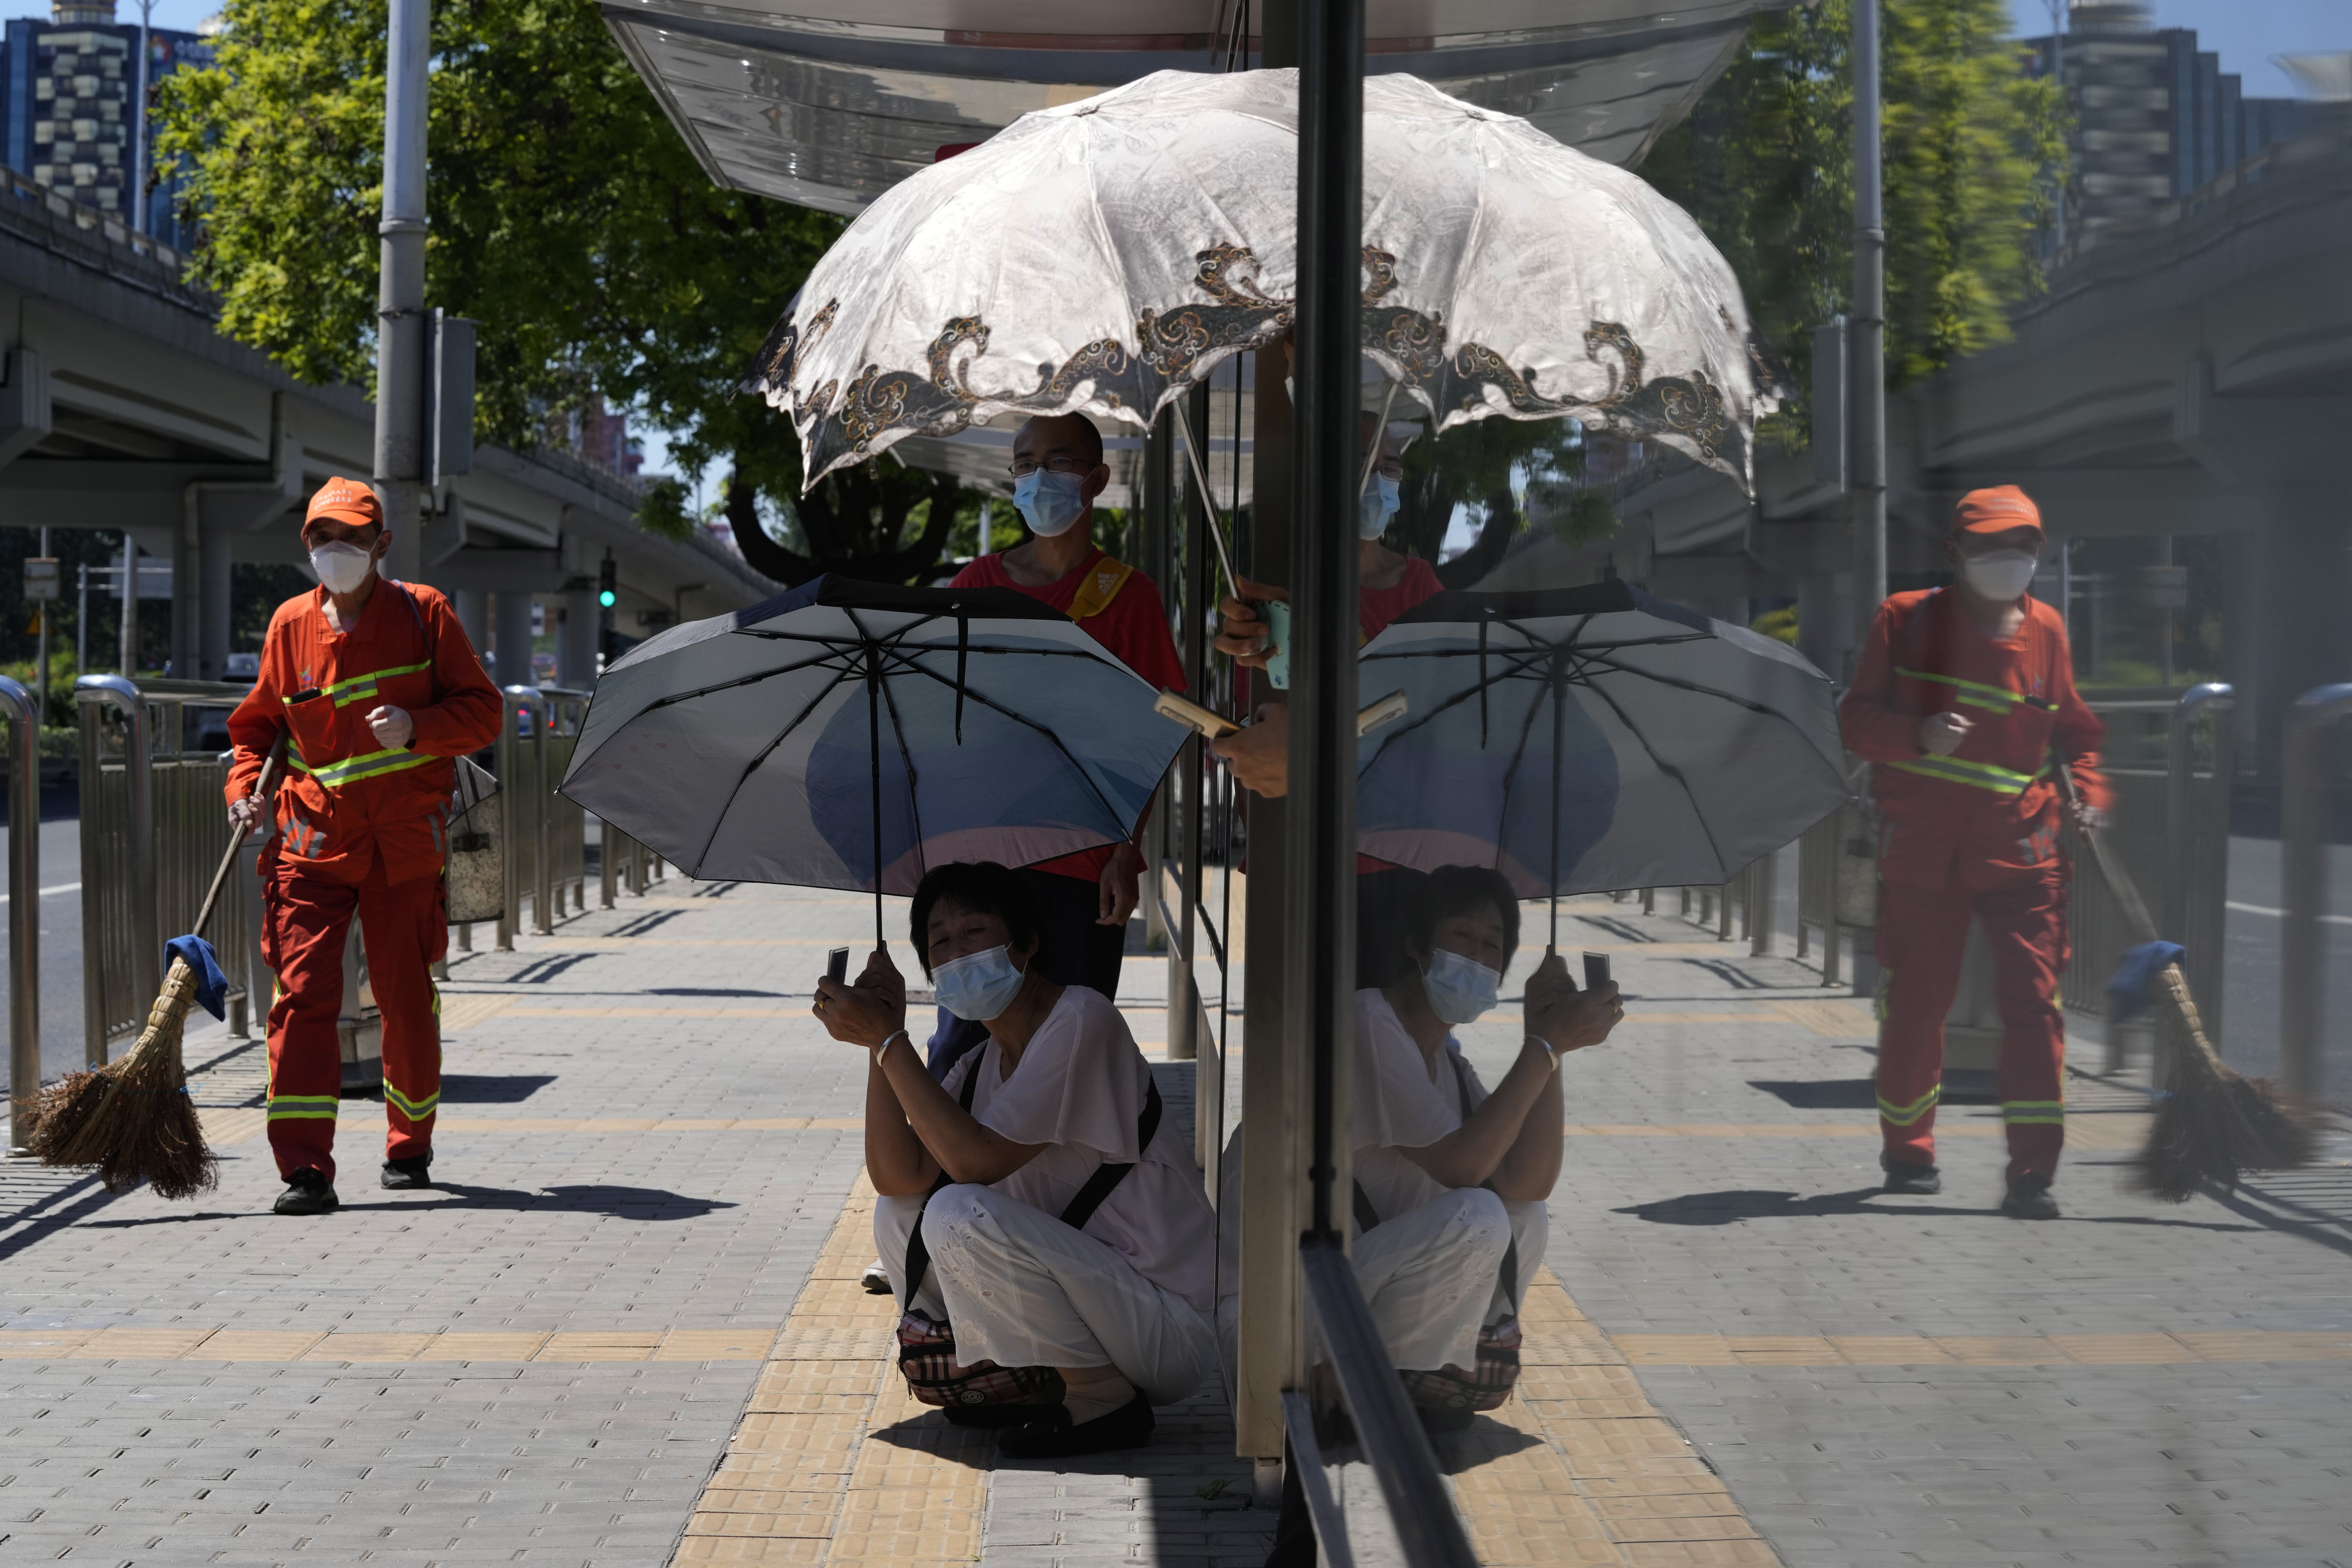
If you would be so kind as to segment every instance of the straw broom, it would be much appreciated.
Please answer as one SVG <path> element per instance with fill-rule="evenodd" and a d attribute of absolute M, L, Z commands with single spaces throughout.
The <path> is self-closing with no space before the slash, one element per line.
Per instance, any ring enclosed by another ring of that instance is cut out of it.
<path fill-rule="evenodd" d="M 109 1192 L 122 1192 L 142 1180 L 165 1200 L 178 1200 L 211 1190 L 217 1184 L 218 1161 L 205 1144 L 199 1116 L 186 1090 L 182 1045 L 185 1019 L 196 998 L 200 977 L 184 959 L 175 956 L 141 1035 L 129 1055 L 100 1070 L 73 1073 L 41 1092 L 29 1146 L 45 1165 L 93 1167 Z M 252 830 L 251 821 L 236 826 L 195 921 L 194 934 L 203 934 L 242 845 Z M 282 734 L 257 778 L 254 798 L 267 801 L 287 743 Z"/>
<path fill-rule="evenodd" d="M 2157 1002 L 2179 1023 L 2189 1048 L 2175 1053 L 2148 1142 L 2137 1161 L 2140 1187 L 2171 1203 L 2185 1202 L 2204 1181 L 2232 1190 L 2245 1172 L 2289 1168 L 2309 1163 L 2316 1152 L 2315 1126 L 2309 1111 L 2288 1101 L 2266 1080 L 2248 1079 L 2221 1061 L 2205 1033 L 2185 975 L 2177 962 L 2164 965 L 2152 984 Z M 2137 945 L 2160 941 L 2137 889 L 2116 859 L 2098 828 L 2082 828 L 2102 879 L 2115 899 Z M 2081 804 L 2071 771 L 2062 762 L 2058 773 L 2070 805 Z"/>

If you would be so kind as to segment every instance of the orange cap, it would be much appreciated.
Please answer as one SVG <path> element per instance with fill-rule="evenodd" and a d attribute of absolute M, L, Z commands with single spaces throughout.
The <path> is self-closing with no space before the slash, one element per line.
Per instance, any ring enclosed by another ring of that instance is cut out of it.
<path fill-rule="evenodd" d="M 2036 504 L 2017 486 L 2008 485 L 1969 491 L 1958 502 L 1953 524 L 1954 533 L 1992 534 L 2029 527 L 2038 533 L 2044 531 Z"/>
<path fill-rule="evenodd" d="M 311 498 L 303 521 L 306 529 L 310 521 L 324 516 L 355 525 L 383 524 L 381 506 L 372 488 L 363 481 L 333 476 Z"/>

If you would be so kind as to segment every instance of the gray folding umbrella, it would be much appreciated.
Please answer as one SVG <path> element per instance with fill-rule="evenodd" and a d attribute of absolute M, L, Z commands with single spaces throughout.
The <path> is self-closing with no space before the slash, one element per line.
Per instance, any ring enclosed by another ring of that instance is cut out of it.
<path fill-rule="evenodd" d="M 1828 679 L 1789 646 L 1610 582 L 1583 588 L 1503 594 L 1444 593 L 1413 608 L 1362 649 L 1358 685 L 1366 703 L 1402 689 L 1410 716 L 1363 738 L 1359 754 L 1358 840 L 1363 853 L 1421 870 L 1448 864 L 1492 865 L 1526 898 L 1551 897 L 1564 893 L 1724 882 L 1751 860 L 1786 844 L 1847 799 L 1842 746 Z"/>
<path fill-rule="evenodd" d="M 984 859 L 1027 865 L 1128 837 L 1187 731 L 1152 710 L 1156 691 L 1061 614 L 1010 589 L 906 589 L 828 575 L 748 610 L 675 627 L 633 650 L 599 680 L 562 793 L 694 875 L 873 891 L 879 943 L 882 893 L 909 894 L 930 865 Z"/>

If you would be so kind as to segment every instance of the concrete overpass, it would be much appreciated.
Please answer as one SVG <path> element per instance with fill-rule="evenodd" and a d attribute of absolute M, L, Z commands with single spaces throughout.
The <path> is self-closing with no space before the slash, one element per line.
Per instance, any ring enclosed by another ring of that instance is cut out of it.
<path fill-rule="evenodd" d="M 232 563 L 303 562 L 294 523 L 304 498 L 331 473 L 365 478 L 373 470 L 373 407 L 354 388 L 301 386 L 266 356 L 220 336 L 207 298 L 180 281 L 180 258 L 125 231 L 120 223 L 0 169 L 0 526 L 128 530 L 142 552 L 173 561 L 172 647 L 174 671 L 217 679 L 229 649 Z M 454 593 L 470 631 L 506 681 L 529 679 L 532 601 L 563 610 L 558 639 L 558 683 L 583 687 L 593 683 L 597 647 L 596 571 L 608 550 L 618 564 L 617 630 L 635 638 L 668 623 L 753 604 L 779 588 L 708 538 L 672 542 L 636 529 L 637 487 L 565 456 L 478 447 L 471 474 L 444 482 L 424 533 L 424 581 Z"/>
<path fill-rule="evenodd" d="M 2055 539 L 2226 534 L 2225 677 L 2240 686 L 2250 759 L 2274 767 L 2281 710 L 2299 691 L 2352 672 L 2352 121 L 2276 145 L 2214 183 L 2143 218 L 2112 225 L 2052 272 L 2047 294 L 2017 315 L 2013 341 L 1965 360 L 1890 400 L 1890 572 L 1932 572 L 1954 500 L 1978 485 L 2019 483 L 2038 500 Z M 1681 459 L 1646 455 L 1618 487 L 1621 536 L 1584 552 L 1546 551 L 1516 564 L 1524 579 L 1590 580 L 1608 566 L 1718 616 L 1739 616 L 1754 597 L 1797 595 L 1807 653 L 1826 668 L 1841 669 L 1848 639 L 1849 548 L 1838 484 L 1817 479 L 1810 455 L 1760 455 L 1758 501 Z"/>

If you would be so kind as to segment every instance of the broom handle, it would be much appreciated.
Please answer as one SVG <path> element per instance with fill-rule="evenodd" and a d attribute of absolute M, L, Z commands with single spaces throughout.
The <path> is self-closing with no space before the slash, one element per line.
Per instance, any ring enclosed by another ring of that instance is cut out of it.
<path fill-rule="evenodd" d="M 2116 860 L 2102 830 L 2078 822 L 2079 828 L 2090 849 L 2101 877 L 2120 907 L 2136 945 L 2161 939 L 2134 881 Z M 2070 767 L 2062 758 L 2056 762 L 2058 774 L 2066 801 L 2079 812 L 2082 801 Z"/>
<path fill-rule="evenodd" d="M 222 889 L 242 846 L 253 830 L 253 823 L 249 820 L 238 824 L 213 879 L 193 928 L 194 934 L 201 936 L 207 926 Z M 254 799 L 266 799 L 274 785 L 276 773 L 286 752 L 289 736 L 282 731 L 266 758 L 253 792 Z"/>
<path fill-rule="evenodd" d="M 2101 877 L 2120 908 L 2136 944 L 2162 940 L 2134 882 L 2116 859 L 2100 829 L 2077 822 L 2083 837 L 2090 847 Z M 2158 978 L 2159 994 L 2178 1019 L 2193 1046 L 2215 1068 L 2221 1066 L 2218 1053 L 2207 1037 L 2184 973 L 2177 963 L 2167 965 Z M 2079 790 L 2069 767 L 2063 759 L 2057 762 L 2058 775 L 2068 805 L 2080 807 Z"/>

